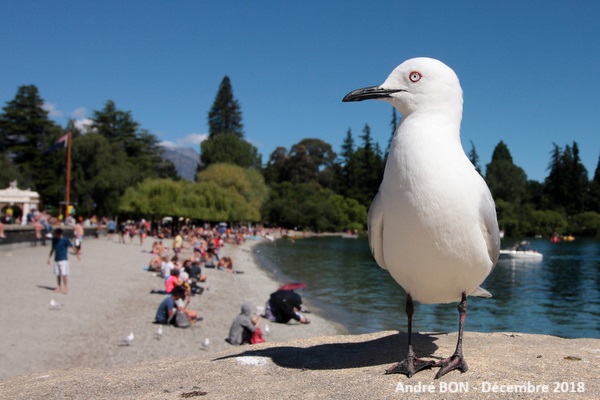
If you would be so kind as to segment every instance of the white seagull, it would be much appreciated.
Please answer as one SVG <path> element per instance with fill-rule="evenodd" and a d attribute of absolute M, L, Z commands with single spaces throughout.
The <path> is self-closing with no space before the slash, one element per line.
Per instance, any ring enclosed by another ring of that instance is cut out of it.
<path fill-rule="evenodd" d="M 460 144 L 460 127 L 463 105 L 462 91 L 458 78 L 453 70 L 440 61 L 429 58 L 413 58 L 399 65 L 381 85 L 353 91 L 344 97 L 344 102 L 380 99 L 390 103 L 402 114 L 402 120 L 395 133 L 390 148 L 382 183 L 370 207 L 368 218 L 369 244 L 375 259 L 406 291 L 406 311 L 408 319 L 408 354 L 406 359 L 388 369 L 385 373 L 402 373 L 410 377 L 421 369 L 440 366 L 436 379 L 455 369 L 465 372 L 468 368 L 462 353 L 462 337 L 467 308 L 467 295 L 487 297 L 492 296 L 479 286 L 492 271 L 498 259 L 500 242 L 494 201 L 485 182 L 465 154 Z M 423 303 L 444 303 L 459 302 L 459 331 L 456 351 L 452 356 L 438 362 L 417 359 L 411 345 L 413 300 Z"/>
<path fill-rule="evenodd" d="M 135 337 L 133 332 L 131 332 L 123 339 L 122 344 L 122 345 L 126 346 L 130 346 L 132 343 Z"/>

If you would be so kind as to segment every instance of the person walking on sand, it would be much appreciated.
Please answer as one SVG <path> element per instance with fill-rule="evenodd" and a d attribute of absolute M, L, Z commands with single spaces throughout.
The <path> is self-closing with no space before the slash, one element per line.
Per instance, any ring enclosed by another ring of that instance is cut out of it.
<path fill-rule="evenodd" d="M 68 252 L 68 248 L 73 246 L 69 239 L 63 236 L 63 231 L 61 228 L 57 228 L 53 236 L 52 246 L 47 263 L 50 265 L 53 253 L 54 255 L 54 272 L 57 278 L 57 288 L 53 291 L 68 294 L 68 279 L 69 271 Z M 81 257 L 77 254 L 78 259 Z"/>

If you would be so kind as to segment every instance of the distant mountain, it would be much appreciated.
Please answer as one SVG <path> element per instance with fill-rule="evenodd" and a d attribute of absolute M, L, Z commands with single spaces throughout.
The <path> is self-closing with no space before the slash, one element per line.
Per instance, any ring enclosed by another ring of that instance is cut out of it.
<path fill-rule="evenodd" d="M 182 178 L 190 181 L 194 181 L 197 167 L 199 163 L 199 153 L 191 148 L 179 148 L 163 146 L 163 158 L 172 162 L 175 166 L 178 173 Z"/>

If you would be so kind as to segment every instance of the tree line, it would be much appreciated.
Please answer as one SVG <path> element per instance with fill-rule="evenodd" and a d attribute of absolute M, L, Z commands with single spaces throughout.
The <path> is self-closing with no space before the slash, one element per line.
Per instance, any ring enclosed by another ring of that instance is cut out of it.
<path fill-rule="evenodd" d="M 119 110 L 113 101 L 108 100 L 102 110 L 93 111 L 92 124 L 85 130 L 57 126 L 49 117 L 36 86 L 20 86 L 14 99 L 8 102 L 0 115 L 0 185 L 14 179 L 39 192 L 46 207 L 56 207 L 64 198 L 65 152 L 44 152 L 69 129 L 73 132 L 73 164 L 72 191 L 77 210 L 82 214 L 146 216 L 150 217 L 177 216 L 212 222 L 261 222 L 288 228 L 311 229 L 319 231 L 366 230 L 367 209 L 381 182 L 391 139 L 400 119 L 393 109 L 390 122 L 390 139 L 384 152 L 373 139 L 367 123 L 356 138 L 351 129 L 347 129 L 339 154 L 328 143 L 318 138 L 306 138 L 288 148 L 276 147 L 264 164 L 257 148 L 245 139 L 241 106 L 234 96 L 230 79 L 226 76 L 222 80 L 207 118 L 209 137 L 200 145 L 200 161 L 195 182 L 181 181 L 172 164 L 162 158 L 157 138 L 133 119 L 131 112 Z M 561 147 L 555 143 L 544 182 L 528 180 L 523 169 L 514 164 L 508 147 L 500 140 L 486 168 L 484 177 L 496 201 L 500 227 L 510 236 L 564 234 L 600 236 L 600 159 L 592 179 L 581 162 L 577 142 Z M 476 147 L 472 144 L 468 155 L 475 168 L 481 173 Z"/>

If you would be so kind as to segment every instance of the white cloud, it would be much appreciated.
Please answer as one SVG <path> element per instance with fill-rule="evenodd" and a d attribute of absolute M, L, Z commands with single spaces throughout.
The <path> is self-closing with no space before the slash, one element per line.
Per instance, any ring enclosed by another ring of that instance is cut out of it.
<path fill-rule="evenodd" d="M 72 118 L 79 119 L 84 119 L 86 118 L 87 110 L 83 107 L 79 107 L 71 112 L 70 114 Z"/>
<path fill-rule="evenodd" d="M 81 118 L 73 120 L 73 123 L 76 129 L 85 134 L 91 131 L 91 125 L 93 124 L 93 120 L 92 120 L 88 118 Z"/>
<path fill-rule="evenodd" d="M 195 147 L 197 148 L 200 144 L 202 142 L 208 138 L 208 134 L 204 133 L 192 133 L 184 137 L 176 139 L 173 141 L 162 141 L 160 144 L 164 147 L 176 148 L 187 147 Z"/>
<path fill-rule="evenodd" d="M 49 103 L 45 102 L 42 106 L 43 109 L 48 112 L 49 117 L 63 117 L 63 112 L 57 109 L 57 105 L 52 103 Z"/>

